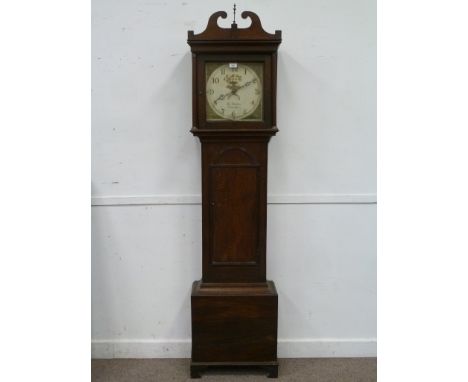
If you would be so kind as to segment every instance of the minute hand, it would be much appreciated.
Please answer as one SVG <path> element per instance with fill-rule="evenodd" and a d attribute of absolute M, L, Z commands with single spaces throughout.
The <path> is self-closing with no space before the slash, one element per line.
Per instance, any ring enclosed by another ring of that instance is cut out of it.
<path fill-rule="evenodd" d="M 249 81 L 244 84 L 237 89 L 236 91 L 237 91 L 250 85 L 255 82 L 257 81 L 253 80 L 251 81 Z"/>

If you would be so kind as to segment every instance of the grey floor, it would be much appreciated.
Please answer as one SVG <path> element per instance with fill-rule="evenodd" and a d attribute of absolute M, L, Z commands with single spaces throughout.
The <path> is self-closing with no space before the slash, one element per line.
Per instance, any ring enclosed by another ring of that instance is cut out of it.
<path fill-rule="evenodd" d="M 377 363 L 375 358 L 321 358 L 317 359 L 280 359 L 279 376 L 277 381 L 305 381 L 328 382 L 372 382 L 377 380 Z M 190 359 L 111 359 L 109 360 L 92 360 L 92 382 L 162 382 L 169 381 L 174 382 L 191 380 L 189 376 Z M 201 378 L 191 381 L 217 381 L 222 382 L 247 381 L 251 382 L 258 381 L 275 381 L 275 379 L 267 379 L 265 371 L 257 370 L 230 370 L 216 369 L 205 372 Z"/>

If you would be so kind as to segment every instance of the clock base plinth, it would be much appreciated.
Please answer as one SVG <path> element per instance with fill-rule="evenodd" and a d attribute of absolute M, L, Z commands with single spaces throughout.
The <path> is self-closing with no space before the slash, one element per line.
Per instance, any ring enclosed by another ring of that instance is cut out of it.
<path fill-rule="evenodd" d="M 192 354 L 191 373 L 192 377 L 196 377 L 208 367 L 263 367 L 269 371 L 269 377 L 276 377 L 278 365 L 277 360 L 277 331 L 278 309 L 278 296 L 273 282 L 269 281 L 261 283 L 204 283 L 196 280 L 193 284 L 191 300 L 192 322 Z"/>
<path fill-rule="evenodd" d="M 278 361 L 272 362 L 232 362 L 228 363 L 220 362 L 193 362 L 192 360 L 190 367 L 190 374 L 191 378 L 201 378 L 201 374 L 207 370 L 208 368 L 215 369 L 227 368 L 231 369 L 236 368 L 248 369 L 252 368 L 263 369 L 268 373 L 267 376 L 269 378 L 278 378 Z"/>

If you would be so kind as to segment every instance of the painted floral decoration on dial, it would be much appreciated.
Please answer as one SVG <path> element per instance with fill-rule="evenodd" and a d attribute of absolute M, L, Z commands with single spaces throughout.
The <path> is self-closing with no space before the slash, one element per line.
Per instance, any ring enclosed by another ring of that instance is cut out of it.
<path fill-rule="evenodd" d="M 262 65 L 254 63 L 224 63 L 220 65 L 218 64 L 207 67 L 206 95 L 207 99 L 207 120 L 235 120 L 258 121 L 262 120 Z"/>

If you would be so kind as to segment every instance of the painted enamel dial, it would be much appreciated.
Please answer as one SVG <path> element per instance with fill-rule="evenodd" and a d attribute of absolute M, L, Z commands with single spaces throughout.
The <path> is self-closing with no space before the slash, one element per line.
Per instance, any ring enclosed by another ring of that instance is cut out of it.
<path fill-rule="evenodd" d="M 207 75 L 206 88 L 207 110 L 207 120 L 261 120 L 262 93 L 261 66 L 253 64 L 243 63 L 224 63 L 213 67 L 211 72 Z"/>

